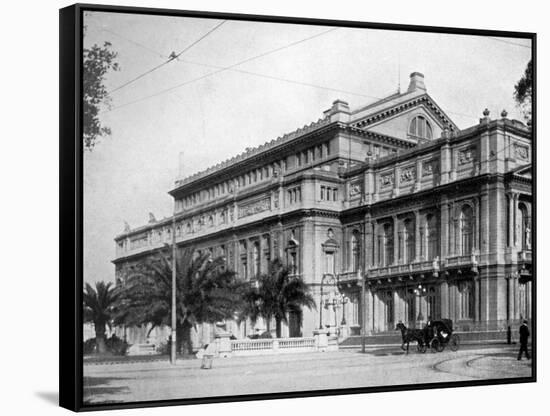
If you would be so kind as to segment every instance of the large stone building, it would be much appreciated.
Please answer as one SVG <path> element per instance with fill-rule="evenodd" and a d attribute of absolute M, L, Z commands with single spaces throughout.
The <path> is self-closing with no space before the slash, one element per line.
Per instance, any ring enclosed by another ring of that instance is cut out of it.
<path fill-rule="evenodd" d="M 427 93 L 422 73 L 412 73 L 408 90 L 354 110 L 338 99 L 317 121 L 175 183 L 169 193 L 175 200 L 176 240 L 179 247 L 189 246 L 226 257 L 227 264 L 248 280 L 266 269 L 268 262 L 278 256 L 309 284 L 316 298 L 317 310 L 305 311 L 301 322 L 293 315 L 283 330 L 283 336 L 309 335 L 320 326 L 344 336 L 358 334 L 364 318 L 367 334 L 393 330 L 398 320 L 417 327 L 428 318 L 452 318 L 459 330 L 501 330 L 531 315 L 531 274 L 532 146 L 531 129 L 520 122 L 507 119 L 504 110 L 500 119 L 492 120 L 487 109 L 478 124 L 461 131 Z M 126 230 L 116 237 L 116 274 L 121 279 L 135 263 L 172 240 L 172 217 L 156 221 L 153 216 L 146 226 Z M 239 338 L 254 332 L 254 327 L 232 323 L 229 329 Z M 362 293 L 361 276 L 366 284 Z"/>

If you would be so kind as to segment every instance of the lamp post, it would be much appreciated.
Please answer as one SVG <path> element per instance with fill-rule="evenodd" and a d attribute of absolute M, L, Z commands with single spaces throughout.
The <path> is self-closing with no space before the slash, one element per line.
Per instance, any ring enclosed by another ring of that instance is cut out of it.
<path fill-rule="evenodd" d="M 331 274 L 324 274 L 321 280 L 320 295 L 319 316 L 319 329 L 323 329 L 323 317 L 322 313 L 323 311 L 323 303 L 326 307 L 328 302 L 324 302 L 323 297 L 324 293 L 323 288 L 324 290 L 325 280 L 332 281 L 334 285 L 335 284 L 335 280 L 333 275 Z"/>
<path fill-rule="evenodd" d="M 418 296 L 419 302 L 419 313 L 417 319 L 420 323 L 423 319 L 422 310 L 421 298 L 425 296 L 427 292 L 426 288 L 421 285 L 423 284 L 418 284 L 418 286 L 414 289 L 414 293 Z"/>
<path fill-rule="evenodd" d="M 336 288 L 329 293 L 329 299 L 324 302 L 324 307 L 327 308 L 332 307 L 334 315 L 334 326 L 337 336 L 339 332 L 339 328 L 336 310 L 342 306 L 343 311 L 344 306 L 349 300 L 348 298 L 337 291 Z M 345 318 L 343 315 L 342 320 L 342 325 L 345 325 Z"/>
<path fill-rule="evenodd" d="M 366 333 L 366 288 L 365 290 L 366 283 L 365 278 L 360 267 L 357 272 L 358 276 L 358 280 L 361 284 L 361 330 L 360 328 L 361 333 L 361 337 L 362 353 L 365 353 Z"/>
<path fill-rule="evenodd" d="M 171 364 L 176 365 L 176 334 L 177 330 L 176 319 L 176 227 L 175 212 L 174 214 L 172 225 L 172 288 L 171 311 L 171 347 L 170 360 Z"/>

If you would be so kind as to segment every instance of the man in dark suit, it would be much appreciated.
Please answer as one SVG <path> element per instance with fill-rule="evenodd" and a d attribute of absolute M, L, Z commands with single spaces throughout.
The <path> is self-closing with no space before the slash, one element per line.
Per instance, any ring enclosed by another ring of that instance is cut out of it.
<path fill-rule="evenodd" d="M 528 351 L 527 344 L 528 346 L 528 340 L 530 333 L 527 324 L 527 320 L 524 320 L 519 330 L 520 338 L 520 348 L 517 360 L 521 360 L 522 356 L 522 353 L 525 352 L 526 358 L 530 360 L 530 355 Z"/>

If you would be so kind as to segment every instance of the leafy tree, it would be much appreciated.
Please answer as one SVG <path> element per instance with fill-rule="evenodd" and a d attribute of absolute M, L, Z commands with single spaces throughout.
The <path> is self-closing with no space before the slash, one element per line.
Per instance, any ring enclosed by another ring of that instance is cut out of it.
<path fill-rule="evenodd" d="M 86 149 L 91 150 L 94 146 L 99 137 L 109 136 L 111 132 L 110 128 L 102 125 L 99 115 L 100 109 L 102 104 L 110 108 L 110 98 L 104 84 L 106 74 L 111 70 L 115 71 L 119 70 L 119 66 L 115 59 L 117 56 L 117 52 L 112 51 L 110 42 L 104 42 L 103 46 L 99 46 L 95 44 L 90 48 L 83 48 L 83 133 L 84 145 Z"/>
<path fill-rule="evenodd" d="M 532 90 L 533 86 L 532 69 L 532 61 L 529 61 L 522 77 L 517 83 L 514 88 L 514 98 L 516 102 L 522 111 L 525 119 L 530 122 L 532 114 Z"/>
<path fill-rule="evenodd" d="M 281 338 L 281 325 L 283 322 L 288 324 L 288 318 L 290 313 L 296 313 L 300 322 L 302 317 L 302 307 L 306 307 L 310 309 L 316 307 L 314 299 L 310 292 L 309 288 L 301 277 L 292 274 L 291 269 L 283 265 L 280 259 L 275 259 L 270 263 L 268 273 L 259 275 L 257 283 L 249 286 L 248 290 L 244 290 L 243 297 L 244 303 L 241 312 L 241 319 L 248 317 L 252 322 L 256 322 L 260 316 L 265 320 L 268 332 L 270 329 L 270 323 L 274 317 L 276 324 L 276 337 Z"/>
<path fill-rule="evenodd" d="M 95 288 L 88 283 L 86 283 L 83 296 L 84 316 L 84 322 L 93 322 L 96 335 L 95 341 L 98 353 L 102 354 L 106 352 L 105 335 L 106 324 L 111 328 L 112 317 L 115 305 L 118 299 L 118 291 L 112 286 L 112 282 L 107 283 L 100 281 L 95 283 Z"/>
<path fill-rule="evenodd" d="M 225 261 L 221 257 L 212 259 L 209 254 L 196 255 L 192 249 L 186 249 L 176 257 L 176 330 L 177 350 L 181 353 L 192 353 L 191 329 L 202 323 L 213 323 L 226 319 L 232 319 L 236 311 L 240 308 L 242 284 L 234 272 L 225 268 Z M 163 325 L 171 326 L 172 273 L 171 254 L 169 249 L 164 249 L 139 265 L 136 273 L 128 277 L 121 289 L 121 297 L 117 309 L 116 323 L 128 325 L 136 325 L 151 324 L 151 329 Z"/>

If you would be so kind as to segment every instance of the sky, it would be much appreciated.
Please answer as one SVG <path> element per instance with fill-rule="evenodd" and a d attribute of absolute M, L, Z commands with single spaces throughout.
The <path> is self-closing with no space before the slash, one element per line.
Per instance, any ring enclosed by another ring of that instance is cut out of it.
<path fill-rule="evenodd" d="M 523 119 L 513 99 L 513 86 L 520 79 L 531 56 L 530 41 L 522 39 L 334 27 L 112 13 L 87 12 L 84 18 L 85 30 L 84 47 L 111 42 L 120 71 L 107 73 L 105 84 L 111 96 L 111 108 L 104 107 L 100 115 L 102 123 L 111 128 L 111 136 L 100 139 L 94 148 L 84 153 L 84 281 L 114 281 L 115 236 L 123 231 L 125 220 L 133 228 L 147 223 L 149 211 L 158 219 L 171 216 L 174 202 L 167 192 L 173 188 L 175 179 L 187 176 L 241 153 L 245 148 L 257 146 L 319 119 L 337 98 L 347 101 L 353 109 L 407 88 L 410 72 L 423 72 L 428 93 L 461 129 L 477 124 L 486 107 L 495 119 L 506 108 L 509 118 Z M 124 84 L 165 62 L 171 52 L 182 53 L 178 58 L 119 89 Z"/>

